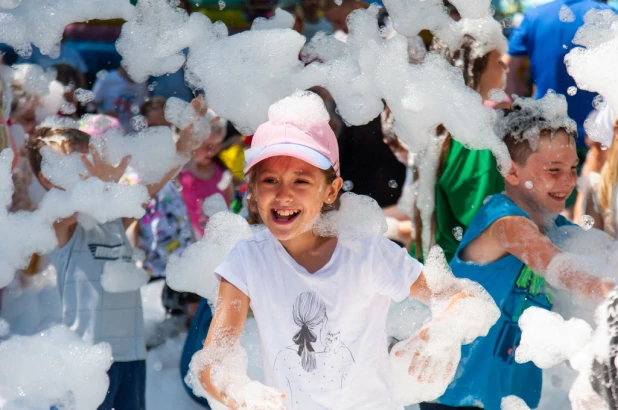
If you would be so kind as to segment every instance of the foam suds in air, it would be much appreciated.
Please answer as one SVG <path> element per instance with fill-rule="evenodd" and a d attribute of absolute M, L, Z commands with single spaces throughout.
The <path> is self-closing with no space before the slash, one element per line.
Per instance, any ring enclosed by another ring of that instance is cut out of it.
<path fill-rule="evenodd" d="M 150 276 L 144 269 L 137 267 L 135 261 L 116 260 L 118 261 L 109 261 L 105 263 L 101 280 L 101 285 L 106 292 L 115 293 L 120 293 L 136 291 L 149 282 Z"/>

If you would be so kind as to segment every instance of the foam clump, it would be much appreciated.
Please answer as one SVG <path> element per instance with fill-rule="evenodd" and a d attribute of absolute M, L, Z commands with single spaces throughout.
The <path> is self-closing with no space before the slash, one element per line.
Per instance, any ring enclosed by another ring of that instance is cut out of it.
<path fill-rule="evenodd" d="M 518 322 L 522 332 L 521 342 L 516 351 L 515 360 L 519 363 L 525 363 L 531 361 L 538 367 L 544 369 L 555 366 L 572 357 L 576 354 L 590 342 L 592 335 L 592 328 L 584 320 L 573 318 L 566 321 L 557 313 L 534 307 L 530 307 L 524 311 Z"/>
<path fill-rule="evenodd" d="M 397 32 L 402 34 L 409 38 L 415 37 L 420 31 L 425 30 L 435 31 L 439 28 L 449 23 L 449 17 L 447 13 L 442 0 L 415 0 L 411 1 L 399 0 L 385 0 L 384 4 L 392 19 L 394 28 Z"/>
<path fill-rule="evenodd" d="M 0 371 L 0 395 L 6 402 L 4 409 L 41 409 L 56 406 L 63 409 L 84 410 L 95 410 L 103 401 L 106 395 L 109 383 L 107 372 L 112 363 L 111 347 L 105 343 L 94 345 L 87 344 L 65 326 L 55 326 L 44 332 L 33 336 L 15 336 L 0 344 L 0 359 L 3 365 Z"/>
<path fill-rule="evenodd" d="M 295 17 L 288 12 L 280 8 L 276 8 L 274 16 L 268 19 L 261 17 L 256 18 L 252 23 L 251 30 L 261 30 L 284 29 L 291 29 L 295 22 Z"/>
<path fill-rule="evenodd" d="M 316 234 L 323 236 L 336 236 L 340 242 L 349 246 L 353 249 L 360 246 L 357 241 L 368 236 L 382 235 L 388 230 L 387 222 L 381 209 L 375 200 L 367 196 L 357 195 L 350 192 L 346 192 L 340 196 L 340 206 L 338 210 L 324 213 L 320 215 L 314 224 L 313 229 Z"/>
<path fill-rule="evenodd" d="M 525 401 L 520 398 L 512 395 L 502 398 L 501 403 L 501 410 L 530 410 Z"/>
<path fill-rule="evenodd" d="M 575 133 L 577 130 L 577 125 L 568 115 L 566 98 L 562 95 L 556 93 L 550 90 L 545 96 L 538 100 L 516 97 L 512 105 L 514 110 L 507 116 L 503 116 L 497 119 L 494 128 L 497 135 L 501 136 L 512 135 L 519 141 L 527 140 L 534 151 L 538 145 L 539 137 L 541 130 L 546 129 L 556 130 L 560 128 L 564 129 L 569 133 Z"/>
<path fill-rule="evenodd" d="M 592 9 L 584 16 L 584 25 L 580 27 L 573 40 L 574 44 L 584 47 L 574 47 L 564 59 L 569 73 L 576 81 L 578 88 L 599 93 L 608 101 L 614 112 L 618 112 L 618 89 L 615 83 L 613 65 L 607 62 L 618 60 L 618 16 L 611 10 L 598 10 Z"/>
<path fill-rule="evenodd" d="M 224 197 L 219 193 L 210 196 L 205 199 L 202 204 L 202 211 L 206 216 L 211 217 L 220 212 L 224 212 L 229 210 L 227 203 Z"/>
<path fill-rule="evenodd" d="M 210 125 L 212 121 L 218 118 L 215 112 L 210 109 L 206 110 L 206 115 L 200 115 L 193 105 L 175 97 L 171 97 L 166 102 L 164 113 L 167 121 L 174 125 L 179 130 L 183 130 L 191 126 L 192 138 L 190 142 L 192 148 L 198 148 L 210 135 L 212 130 Z M 206 106 L 200 100 L 200 110 L 205 110 Z"/>
<path fill-rule="evenodd" d="M 491 0 L 451 0 L 451 3 L 457 10 L 462 17 L 471 19 L 482 18 L 488 16 L 492 16 L 493 13 L 490 7 L 491 5 Z"/>
<path fill-rule="evenodd" d="M 105 162 L 111 164 L 118 164 L 125 156 L 131 156 L 130 166 L 139 176 L 141 183 L 150 184 L 158 182 L 172 169 L 180 165 L 183 160 L 177 153 L 172 131 L 169 127 L 152 127 L 144 130 L 124 136 L 121 131 L 113 129 L 106 133 L 102 139 L 98 139 L 93 141 L 100 151 Z"/>
<path fill-rule="evenodd" d="M 212 216 L 208 222 L 202 239 L 186 248 L 180 257 L 172 255 L 168 263 L 166 273 L 166 280 L 169 286 L 176 291 L 196 293 L 212 302 L 216 301 L 218 293 L 219 282 L 214 273 L 215 268 L 224 261 L 235 245 L 241 240 L 252 236 L 253 232 L 246 220 L 240 216 L 227 212 L 221 212 Z"/>
<path fill-rule="evenodd" d="M 432 295 L 430 306 L 432 318 L 419 332 L 412 337 L 396 344 L 391 351 L 390 358 L 393 388 L 396 399 L 402 404 L 407 405 L 427 401 L 433 401 L 442 395 L 454 377 L 461 355 L 461 345 L 473 342 L 477 337 L 485 336 L 500 316 L 500 311 L 490 295 L 477 283 L 469 280 L 455 278 L 450 270 L 442 250 L 438 247 L 434 247 L 428 256 L 424 269 L 425 278 Z M 454 301 L 449 297 L 456 294 L 462 296 Z M 475 318 L 474 322 L 469 321 L 470 316 Z"/>
<path fill-rule="evenodd" d="M 115 293 L 122 293 L 136 291 L 148 283 L 150 277 L 144 269 L 137 267 L 135 263 L 121 260 L 109 261 L 105 263 L 101 280 L 101 285 L 106 292 Z"/>
<path fill-rule="evenodd" d="M 190 37 L 184 27 L 190 18 L 184 9 L 172 6 L 172 2 L 152 0 L 138 2 L 132 19 L 123 25 L 121 34 L 116 44 L 117 50 L 123 57 L 123 65 L 128 71 L 133 79 L 138 82 L 146 81 L 149 76 L 158 76 L 178 71 L 185 62 L 186 58 L 182 51 L 190 44 Z M 156 20 L 156 24 L 151 23 Z"/>
<path fill-rule="evenodd" d="M 412 298 L 408 298 L 400 303 L 391 302 L 388 313 L 386 327 L 388 336 L 400 341 L 411 337 L 418 332 L 423 325 L 431 318 L 430 310 L 420 302 Z"/>
<path fill-rule="evenodd" d="M 508 49 L 507 41 L 503 34 L 502 28 L 501 24 L 492 17 L 488 15 L 480 18 L 463 18 L 459 21 L 448 25 L 436 32 L 437 36 L 448 45 L 450 49 L 455 50 L 460 48 L 465 35 L 471 36 L 475 39 L 479 46 L 474 48 L 472 58 L 479 58 L 484 56 L 490 52 L 496 50 L 502 53 L 507 53 Z"/>
<path fill-rule="evenodd" d="M 92 19 L 110 19 L 119 18 L 129 20 L 133 12 L 133 6 L 125 0 L 66 0 L 41 3 L 39 0 L 23 0 L 19 2 L 8 0 L 3 1 L 14 8 L 0 9 L 0 42 L 10 45 L 20 55 L 26 57 L 32 53 L 32 44 L 39 48 L 43 54 L 56 58 L 60 53 L 60 44 L 65 27 L 71 23 L 86 22 Z"/>
<path fill-rule="evenodd" d="M 322 100 L 316 93 L 305 91 L 295 91 L 292 95 L 281 100 L 270 106 L 268 110 L 268 117 L 270 122 L 277 124 L 293 123 L 302 126 L 310 126 L 314 124 L 327 123 L 330 121 L 330 116 L 324 105 Z"/>
<path fill-rule="evenodd" d="M 41 171 L 48 180 L 55 185 L 65 189 L 69 189 L 73 187 L 82 180 L 80 175 L 87 175 L 86 169 L 79 153 L 74 153 L 67 155 L 57 152 L 49 146 L 43 146 L 40 151 L 42 156 Z M 57 137 L 59 140 L 63 137 Z"/>

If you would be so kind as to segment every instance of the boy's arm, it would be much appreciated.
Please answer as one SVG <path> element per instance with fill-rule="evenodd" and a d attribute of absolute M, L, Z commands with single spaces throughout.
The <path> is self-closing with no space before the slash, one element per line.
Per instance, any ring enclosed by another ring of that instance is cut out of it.
<path fill-rule="evenodd" d="M 563 253 L 560 249 L 553 244 L 546 236 L 541 233 L 536 225 L 530 220 L 521 216 L 508 216 L 498 220 L 489 228 L 489 232 L 493 239 L 504 249 L 505 253 L 512 254 L 527 265 L 535 272 L 549 280 L 549 268 L 553 259 Z M 555 279 L 568 289 L 592 297 L 599 296 L 604 297 L 615 285 L 613 281 L 597 277 L 583 270 L 577 272 L 571 270 L 556 272 Z"/>
<path fill-rule="evenodd" d="M 73 214 L 73 216 L 56 221 L 53 226 L 55 231 L 58 244 L 58 248 L 64 247 L 70 240 L 74 232 L 77 225 L 77 216 Z"/>

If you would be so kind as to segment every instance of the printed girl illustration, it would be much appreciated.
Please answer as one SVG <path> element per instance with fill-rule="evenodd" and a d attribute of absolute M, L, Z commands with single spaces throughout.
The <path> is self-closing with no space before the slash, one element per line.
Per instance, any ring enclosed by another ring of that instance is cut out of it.
<path fill-rule="evenodd" d="M 298 403 L 306 402 L 303 397 L 311 394 L 311 390 L 331 391 L 340 395 L 346 375 L 354 362 L 353 355 L 341 340 L 341 331 L 333 332 L 327 328 L 328 318 L 324 301 L 314 291 L 308 291 L 300 294 L 296 299 L 293 306 L 293 318 L 295 325 L 300 328 L 292 337 L 293 344 L 283 349 L 276 357 L 274 365 L 274 372 L 284 378 L 282 385 L 287 385 L 289 389 L 287 393 L 287 408 L 299 409 Z"/>

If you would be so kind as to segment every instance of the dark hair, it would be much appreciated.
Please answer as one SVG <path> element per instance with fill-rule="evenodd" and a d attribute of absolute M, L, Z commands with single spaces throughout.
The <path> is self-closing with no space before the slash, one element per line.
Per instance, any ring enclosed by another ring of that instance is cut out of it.
<path fill-rule="evenodd" d="M 248 220 L 249 224 L 261 224 L 263 222 L 256 208 L 255 189 L 256 182 L 261 166 L 265 161 L 262 161 L 257 164 L 249 170 L 249 171 L 245 176 L 247 183 L 247 205 L 249 209 L 249 216 Z M 325 213 L 339 209 L 340 205 L 340 193 L 332 204 L 323 204 L 321 212 Z M 331 184 L 339 177 L 333 167 L 323 171 L 327 184 Z"/>
<path fill-rule="evenodd" d="M 90 135 L 77 129 L 71 128 L 58 128 L 42 127 L 37 130 L 36 134 L 28 139 L 26 143 L 26 147 L 28 152 L 28 158 L 34 175 L 38 178 L 41 171 L 42 156 L 40 152 L 42 148 L 50 143 L 47 138 L 58 136 L 64 137 L 68 140 L 71 147 L 78 147 L 82 148 L 88 146 L 90 141 Z"/>
<path fill-rule="evenodd" d="M 53 65 L 53 67 L 56 71 L 56 80 L 66 86 L 73 84 L 74 88 L 75 89 L 84 87 L 84 83 L 82 74 L 74 67 L 68 64 L 63 63 L 59 64 Z"/>
<path fill-rule="evenodd" d="M 140 108 L 140 114 L 146 117 L 153 112 L 160 110 L 165 110 L 166 99 L 163 97 L 157 96 L 159 97 L 153 97 L 144 102 Z"/>
<path fill-rule="evenodd" d="M 324 322 L 327 318 L 325 303 L 316 292 L 308 291 L 300 294 L 296 299 L 293 306 L 293 319 L 296 325 L 302 329 L 293 336 L 293 342 L 299 347 L 297 352 L 301 359 L 301 365 L 306 372 L 313 372 L 317 367 L 317 363 L 315 357 L 315 353 L 312 344 L 317 341 L 317 337 L 313 331 L 316 327 Z"/>
<path fill-rule="evenodd" d="M 40 98 L 33 94 L 26 91 L 21 83 L 12 83 L 11 86 L 11 92 L 12 96 L 11 103 L 11 115 L 13 116 L 20 112 L 22 109 L 32 103 L 36 102 Z"/>

